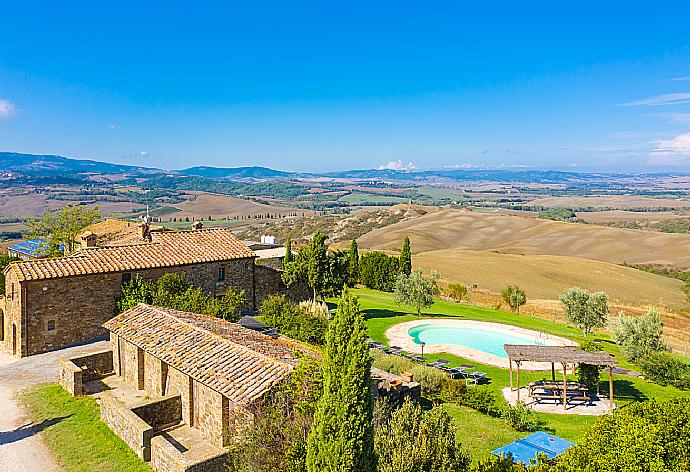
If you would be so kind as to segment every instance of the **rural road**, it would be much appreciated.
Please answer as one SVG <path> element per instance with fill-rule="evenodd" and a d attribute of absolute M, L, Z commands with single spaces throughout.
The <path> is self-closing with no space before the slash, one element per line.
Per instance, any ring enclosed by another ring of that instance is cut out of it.
<path fill-rule="evenodd" d="M 17 394 L 26 387 L 44 382 L 56 382 L 58 374 L 58 358 L 83 354 L 96 350 L 105 349 L 108 345 L 107 341 L 100 341 L 18 360 L 0 349 L 0 472 L 62 472 L 63 470 L 54 460 L 49 450 L 37 433 L 35 426 L 17 403 Z"/>

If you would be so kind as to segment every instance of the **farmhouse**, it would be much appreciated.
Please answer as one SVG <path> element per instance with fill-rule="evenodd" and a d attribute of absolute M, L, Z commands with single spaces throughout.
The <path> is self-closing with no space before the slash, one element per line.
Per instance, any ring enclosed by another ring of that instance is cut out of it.
<path fill-rule="evenodd" d="M 150 461 L 155 470 L 219 470 L 232 435 L 251 421 L 253 404 L 262 398 L 284 379 L 297 365 L 300 345 L 286 338 L 275 339 L 221 319 L 140 304 L 104 323 L 110 335 L 111 349 L 82 358 L 61 360 L 60 384 L 73 394 L 93 393 L 100 389 L 101 418 L 145 461 Z M 114 373 L 100 380 L 97 373 Z"/>
<path fill-rule="evenodd" d="M 5 271 L 5 297 L 0 299 L 0 343 L 15 356 L 23 357 L 81 342 L 104 335 L 103 323 L 114 316 L 116 304 L 122 285 L 136 277 L 152 280 L 172 272 L 185 272 L 190 283 L 220 297 L 230 286 L 244 291 L 247 302 L 242 311 L 255 311 L 266 295 L 279 292 L 300 299 L 299 290 L 289 290 L 282 283 L 280 270 L 255 264 L 255 253 L 225 229 L 201 229 L 189 231 L 153 231 L 145 224 L 140 226 L 140 237 L 136 242 L 114 246 L 89 246 L 87 234 L 81 248 L 67 257 L 18 261 L 10 264 Z"/>
<path fill-rule="evenodd" d="M 319 357 L 303 344 L 284 337 L 269 336 L 217 318 L 143 304 L 139 304 L 105 323 L 110 339 L 110 349 L 75 358 L 65 358 L 60 361 L 60 384 L 73 395 L 92 395 L 99 398 L 101 419 L 156 471 L 209 471 L 222 470 L 228 452 L 227 447 L 242 429 L 250 425 L 262 400 L 279 386 L 297 365 L 301 356 Z M 378 395 L 395 404 L 400 404 L 408 397 L 419 401 L 421 391 L 419 384 L 372 368 L 372 380 Z"/>

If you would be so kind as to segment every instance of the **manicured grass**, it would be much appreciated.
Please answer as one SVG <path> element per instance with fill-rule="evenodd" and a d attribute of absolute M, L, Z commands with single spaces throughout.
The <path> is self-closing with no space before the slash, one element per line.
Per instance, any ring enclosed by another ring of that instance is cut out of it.
<path fill-rule="evenodd" d="M 567 338 L 580 342 L 584 340 L 581 332 L 572 327 L 535 317 L 439 300 L 422 315 L 426 318 L 446 317 L 503 323 Z M 445 405 L 456 421 L 461 442 L 472 446 L 472 453 L 475 458 L 482 457 L 497 447 L 506 444 L 521 435 L 506 425 L 504 421 L 455 405 Z M 352 291 L 359 297 L 361 309 L 365 315 L 370 337 L 377 341 L 388 343 L 384 332 L 395 324 L 418 319 L 411 309 L 397 305 L 392 294 L 366 289 L 357 289 Z M 662 400 L 678 396 L 690 396 L 690 392 L 684 392 L 672 387 L 664 387 L 638 378 L 615 375 L 614 380 L 615 398 L 621 406 L 633 401 L 652 399 Z M 546 430 L 566 439 L 577 442 L 587 427 L 595 421 L 596 417 L 572 415 L 538 414 Z M 475 365 L 477 369 L 487 373 L 488 385 L 478 387 L 492 390 L 500 402 L 504 402 L 501 390 L 509 385 L 509 370 L 479 363 L 445 353 L 441 354 L 424 354 L 429 359 L 448 358 L 453 364 L 468 363 Z M 636 369 L 622 355 L 618 347 L 609 341 L 609 337 L 603 333 L 597 333 L 597 337 L 604 340 L 602 344 L 605 350 L 615 356 L 622 367 Z M 521 384 L 531 381 L 551 377 L 549 372 L 521 372 Z M 608 374 L 602 374 L 601 391 L 608 392 Z M 569 378 L 575 379 L 569 372 Z"/>
<path fill-rule="evenodd" d="M 457 428 L 456 440 L 461 443 L 463 449 L 476 461 L 485 457 L 487 453 L 511 442 L 528 434 L 515 431 L 500 418 L 494 418 L 467 407 L 451 404 L 445 404 L 444 407 L 455 423 Z"/>
<path fill-rule="evenodd" d="M 135 453 L 100 420 L 99 408 L 94 399 L 87 397 L 73 397 L 56 384 L 43 384 L 31 388 L 23 394 L 23 401 L 35 425 L 41 430 L 47 444 L 61 465 L 69 472 L 109 472 L 113 471 L 142 472 L 151 470 Z"/>

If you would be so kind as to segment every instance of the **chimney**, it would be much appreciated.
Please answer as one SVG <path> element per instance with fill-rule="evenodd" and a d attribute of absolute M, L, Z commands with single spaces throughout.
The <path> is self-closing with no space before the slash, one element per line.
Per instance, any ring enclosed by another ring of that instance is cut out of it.
<path fill-rule="evenodd" d="M 97 242 L 97 238 L 96 235 L 89 231 L 87 231 L 81 235 L 81 248 L 95 247 Z"/>
<path fill-rule="evenodd" d="M 199 230 L 203 228 L 203 223 L 200 221 L 196 221 L 191 225 L 193 231 L 194 230 Z"/>
<path fill-rule="evenodd" d="M 148 204 L 147 207 L 146 216 L 142 217 L 142 222 L 140 225 L 141 236 L 142 240 L 148 241 L 150 242 L 152 240 L 150 232 L 150 226 L 152 219 L 149 214 Z"/>

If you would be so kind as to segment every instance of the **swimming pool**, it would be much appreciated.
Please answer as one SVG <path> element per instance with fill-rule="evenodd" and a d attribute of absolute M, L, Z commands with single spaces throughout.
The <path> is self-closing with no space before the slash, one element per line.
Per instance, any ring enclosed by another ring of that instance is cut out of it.
<path fill-rule="evenodd" d="M 518 344 L 547 345 L 552 344 L 540 333 L 526 334 L 499 329 L 488 326 L 458 326 L 434 324 L 423 324 L 410 328 L 408 333 L 414 343 L 418 345 L 424 342 L 425 346 L 444 345 L 455 345 L 462 346 L 496 356 L 505 359 L 509 359 L 504 349 L 504 344 Z"/>

